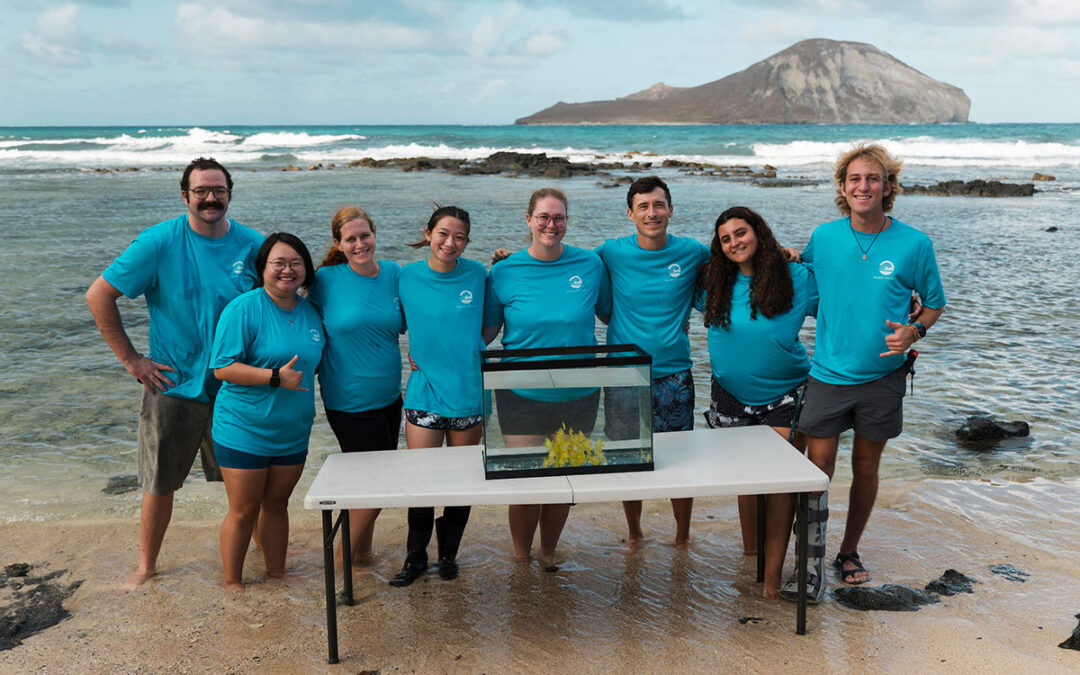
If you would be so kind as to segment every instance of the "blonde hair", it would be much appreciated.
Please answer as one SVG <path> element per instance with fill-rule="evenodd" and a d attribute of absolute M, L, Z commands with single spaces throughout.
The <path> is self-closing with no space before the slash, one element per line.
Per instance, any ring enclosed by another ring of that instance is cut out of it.
<path fill-rule="evenodd" d="M 341 230 L 346 223 L 359 219 L 367 221 L 372 233 L 376 232 L 375 224 L 369 214 L 358 206 L 348 205 L 339 209 L 333 217 L 331 226 L 333 242 L 319 266 L 329 266 L 347 263 L 347 258 L 337 245 L 341 238 Z"/>
<path fill-rule="evenodd" d="M 556 188 L 552 188 L 548 187 L 535 190 L 532 194 L 529 201 L 527 209 L 527 215 L 532 215 L 536 205 L 539 200 L 550 197 L 556 198 L 563 203 L 565 209 L 568 211 L 568 202 L 564 193 L 560 190 Z"/>
<path fill-rule="evenodd" d="M 892 187 L 890 193 L 884 196 L 882 202 L 885 213 L 891 211 L 895 199 L 902 191 L 899 181 L 902 162 L 893 157 L 885 148 L 878 144 L 871 144 L 861 143 L 840 157 L 837 161 L 834 177 L 837 187 L 836 205 L 843 215 L 851 215 L 851 209 L 842 191 L 846 180 L 847 169 L 852 162 L 857 159 L 865 159 L 875 164 L 882 172 L 884 180 Z"/>

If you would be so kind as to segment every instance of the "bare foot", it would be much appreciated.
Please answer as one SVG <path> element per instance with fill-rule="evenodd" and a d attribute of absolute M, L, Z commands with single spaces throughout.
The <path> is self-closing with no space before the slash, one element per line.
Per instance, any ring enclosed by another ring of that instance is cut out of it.
<path fill-rule="evenodd" d="M 144 569 L 140 567 L 127 576 L 123 584 L 116 589 L 117 594 L 126 594 L 136 589 L 142 585 L 156 574 L 155 568 Z"/>
<path fill-rule="evenodd" d="M 629 537 L 623 541 L 619 549 L 622 552 L 628 555 L 632 555 L 641 549 L 644 543 L 644 537 Z"/>
<path fill-rule="evenodd" d="M 684 539 L 680 540 L 676 540 L 674 543 L 674 548 L 686 551 L 693 550 L 695 547 L 695 545 L 691 539 Z"/>
<path fill-rule="evenodd" d="M 245 588 L 244 584 L 241 582 L 237 582 L 223 581 L 221 584 L 227 592 L 244 592 Z"/>
<path fill-rule="evenodd" d="M 542 570 L 551 573 L 558 571 L 559 567 L 555 559 L 555 554 L 554 550 L 549 551 L 541 550 L 538 556 L 538 561 Z"/>
<path fill-rule="evenodd" d="M 269 571 L 265 572 L 268 579 L 285 580 L 303 579 L 300 575 L 283 570 L 279 570 Z"/>
<path fill-rule="evenodd" d="M 779 585 L 778 581 L 775 583 L 765 583 L 763 591 L 763 597 L 772 600 L 778 600 L 781 598 L 779 590 Z"/>

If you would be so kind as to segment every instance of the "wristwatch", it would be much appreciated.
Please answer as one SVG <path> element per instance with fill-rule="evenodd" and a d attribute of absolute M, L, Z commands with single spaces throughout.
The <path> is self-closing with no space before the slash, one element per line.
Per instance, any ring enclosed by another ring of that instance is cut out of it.
<path fill-rule="evenodd" d="M 280 372 L 278 367 L 274 367 L 271 372 L 269 383 L 269 387 L 275 388 L 279 387 L 281 383 L 280 376 Z M 922 331 L 925 332 L 925 329 Z"/>
<path fill-rule="evenodd" d="M 918 335 L 919 339 L 925 338 L 927 332 L 927 328 L 919 322 L 914 322 L 909 324 L 914 328 Z"/>

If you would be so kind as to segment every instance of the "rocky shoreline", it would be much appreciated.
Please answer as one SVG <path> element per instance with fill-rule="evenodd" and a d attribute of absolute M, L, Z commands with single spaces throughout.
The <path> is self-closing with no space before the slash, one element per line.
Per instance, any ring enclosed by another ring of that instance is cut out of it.
<path fill-rule="evenodd" d="M 624 161 L 574 162 L 565 157 L 549 156 L 545 153 L 525 153 L 501 151 L 480 159 L 462 159 L 419 157 L 380 159 L 365 157 L 342 164 L 321 163 L 304 166 L 290 164 L 268 170 L 292 172 L 337 170 L 363 168 L 406 172 L 425 171 L 441 171 L 457 176 L 480 175 L 500 175 L 513 178 L 563 179 L 578 176 L 596 176 L 598 185 L 608 189 L 632 183 L 634 174 L 661 169 L 675 170 L 689 176 L 744 182 L 767 188 L 779 188 L 824 185 L 830 181 L 814 180 L 799 176 L 780 176 L 776 167 L 766 164 L 757 169 L 747 165 L 724 165 L 660 158 L 654 153 L 632 151 L 620 156 Z M 1039 191 L 1032 182 L 1018 183 L 977 179 L 970 181 L 942 181 L 932 185 L 902 185 L 903 192 L 912 195 L 990 197 L 1030 197 Z M 158 167 L 143 169 L 136 167 L 96 168 L 94 172 L 103 174 L 148 171 L 176 171 L 176 168 Z M 1036 173 L 1031 181 L 1053 181 L 1053 176 Z"/>

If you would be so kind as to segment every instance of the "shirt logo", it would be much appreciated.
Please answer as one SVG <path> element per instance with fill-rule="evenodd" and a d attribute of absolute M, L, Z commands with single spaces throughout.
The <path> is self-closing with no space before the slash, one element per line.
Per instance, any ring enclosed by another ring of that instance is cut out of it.
<path fill-rule="evenodd" d="M 678 278 L 681 274 L 681 266 L 674 263 L 668 266 L 668 270 L 670 277 L 674 278 Z"/>
<path fill-rule="evenodd" d="M 243 261 L 237 261 L 232 264 L 231 268 L 234 275 L 238 275 L 242 274 L 244 270 L 245 266 Z"/>
<path fill-rule="evenodd" d="M 574 275 L 569 278 L 569 284 L 571 288 L 576 290 L 581 288 L 583 284 L 582 278 L 578 275 Z"/>
<path fill-rule="evenodd" d="M 887 260 L 880 263 L 879 268 L 879 273 L 884 276 L 888 276 L 892 274 L 895 270 L 894 264 L 890 261 Z"/>
<path fill-rule="evenodd" d="M 473 293 L 468 290 L 462 290 L 459 295 L 460 301 L 464 304 L 470 304 L 473 300 Z"/>
<path fill-rule="evenodd" d="M 319 331 L 315 329 L 310 329 L 309 334 L 313 342 L 317 343 L 321 341 L 321 335 Z"/>

